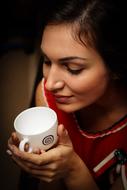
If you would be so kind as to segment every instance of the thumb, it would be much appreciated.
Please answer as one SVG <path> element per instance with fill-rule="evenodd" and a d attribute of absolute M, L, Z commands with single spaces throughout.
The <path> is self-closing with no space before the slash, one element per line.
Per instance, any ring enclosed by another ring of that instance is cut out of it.
<path fill-rule="evenodd" d="M 60 124 L 58 127 L 58 135 L 59 139 L 58 144 L 67 145 L 71 146 L 70 145 L 72 146 L 72 143 L 68 134 L 68 132 L 63 125 L 64 124 Z"/>

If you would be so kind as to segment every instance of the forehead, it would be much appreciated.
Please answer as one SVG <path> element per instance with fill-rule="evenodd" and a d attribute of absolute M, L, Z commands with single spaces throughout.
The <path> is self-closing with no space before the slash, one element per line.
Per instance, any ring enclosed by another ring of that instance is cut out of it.
<path fill-rule="evenodd" d="M 54 52 L 55 54 L 55 50 L 58 53 L 64 51 L 64 53 L 68 55 L 68 54 L 72 53 L 77 54 L 81 53 L 82 54 L 86 50 L 86 46 L 85 48 L 84 44 L 79 43 L 76 39 L 74 39 L 72 28 L 72 26 L 71 25 L 61 24 L 59 25 L 47 25 L 45 29 L 42 37 L 41 48 L 44 53 Z"/>
<path fill-rule="evenodd" d="M 49 25 L 45 27 L 44 32 L 42 38 L 42 46 L 46 45 L 45 42 L 46 44 L 48 40 L 48 43 L 51 43 L 55 41 L 55 42 L 60 41 L 64 43 L 66 40 L 66 43 L 70 42 L 73 43 L 74 46 L 76 42 L 77 44 L 76 40 L 74 40 L 72 33 L 72 29 L 71 25 L 61 24 L 57 25 Z"/>

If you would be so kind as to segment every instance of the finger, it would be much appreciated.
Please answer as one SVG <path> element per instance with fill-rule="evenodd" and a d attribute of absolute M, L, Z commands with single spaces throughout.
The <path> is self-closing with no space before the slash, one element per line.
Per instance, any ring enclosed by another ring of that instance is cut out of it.
<path fill-rule="evenodd" d="M 11 136 L 8 140 L 8 145 L 12 145 L 13 143 L 12 144 L 12 139 Z"/>
<path fill-rule="evenodd" d="M 43 172 L 43 175 L 33 175 L 34 177 L 39 179 L 43 181 L 49 182 L 53 182 L 52 181 L 60 179 L 60 178 L 63 176 L 58 173 L 52 173 L 46 172 L 48 173 L 44 172 L 46 173 Z"/>
<path fill-rule="evenodd" d="M 27 142 L 24 147 L 24 151 L 27 152 L 29 151 L 29 144 Z"/>
<path fill-rule="evenodd" d="M 17 158 L 18 157 L 12 156 L 12 158 L 14 162 L 15 163 L 24 170 L 29 173 L 32 173 L 29 171 L 31 171 L 29 167 L 25 164 L 24 163 L 23 161 L 19 161 L 21 160 Z"/>
<path fill-rule="evenodd" d="M 19 145 L 20 142 L 18 136 L 17 138 L 16 132 L 13 132 L 12 135 L 12 140 L 16 146 L 20 146 Z"/>
<path fill-rule="evenodd" d="M 57 179 L 61 177 L 59 174 L 59 173 L 48 170 L 44 171 L 46 170 L 41 170 L 41 171 L 36 173 L 35 171 L 35 174 L 31 174 L 35 176 L 34 177 L 41 179 L 41 180 L 43 179 L 47 180 L 46 179 L 49 181 L 52 181 Z"/>
<path fill-rule="evenodd" d="M 12 138 L 11 136 L 8 140 L 7 146 L 10 151 L 11 151 L 10 147 L 14 145 Z"/>
<path fill-rule="evenodd" d="M 18 137 L 17 137 L 15 132 L 13 132 L 11 136 L 8 140 L 8 144 L 13 144 L 17 146 L 19 146 L 19 141 Z"/>
<path fill-rule="evenodd" d="M 45 152 L 44 150 L 40 149 L 36 148 L 38 149 L 33 149 L 33 153 L 37 154 L 41 154 Z"/>
<path fill-rule="evenodd" d="M 40 181 L 44 181 L 45 182 L 50 183 L 55 180 L 57 180 L 57 178 L 53 177 L 55 178 L 51 178 L 47 177 L 40 175 L 42 176 L 38 175 L 33 175 L 33 177 L 39 179 Z"/>
<path fill-rule="evenodd" d="M 11 156 L 12 154 L 12 152 L 8 149 L 7 148 L 6 153 Z"/>
<path fill-rule="evenodd" d="M 67 146 L 72 146 L 72 143 L 68 134 L 68 132 L 63 125 L 64 124 L 60 124 L 58 128 L 58 132 L 59 140 L 58 144 L 64 145 Z"/>
<path fill-rule="evenodd" d="M 29 162 L 27 162 L 27 166 L 32 169 L 42 170 L 46 171 L 44 170 L 55 171 L 57 170 L 56 165 L 56 163 L 52 163 L 39 166 L 37 165 L 32 164 Z"/>
<path fill-rule="evenodd" d="M 15 146 L 19 147 L 19 139 L 16 137 L 11 137 L 8 141 L 8 147 L 10 147 L 10 145 L 15 145 Z M 27 153 L 29 149 L 29 144 L 27 143 L 26 142 L 24 149 Z"/>
<path fill-rule="evenodd" d="M 33 175 L 34 178 L 38 178 L 39 180 L 44 181 L 50 183 L 53 181 L 58 180 L 60 177 L 57 176 L 51 177 L 39 175 Z"/>
<path fill-rule="evenodd" d="M 45 152 L 40 154 L 40 155 L 32 153 L 25 152 L 21 151 L 14 145 L 9 144 L 9 148 L 13 155 L 18 158 L 25 161 L 35 164 L 41 166 L 39 165 L 44 164 L 50 161 L 47 160 L 45 159 L 44 160 L 42 155 L 46 154 L 45 153 Z M 45 155 L 44 157 L 45 158 Z M 47 156 L 46 157 L 47 159 Z"/>
<path fill-rule="evenodd" d="M 39 166 L 43 165 L 48 164 L 57 160 L 59 156 L 59 150 L 56 149 L 58 148 L 50 149 L 49 151 L 45 152 L 42 153 L 38 155 L 39 154 L 35 154 L 21 151 L 14 145 L 9 145 L 9 148 L 13 155 L 16 155 L 14 156 L 20 159 L 34 164 Z"/>
<path fill-rule="evenodd" d="M 61 175 L 59 175 L 59 172 L 51 170 L 52 169 L 48 169 L 44 170 L 46 169 L 40 170 L 29 168 L 26 164 L 26 163 L 20 161 L 20 160 L 13 156 L 12 158 L 13 158 L 14 163 L 16 163 L 18 165 L 24 170 L 28 173 L 32 174 L 32 176 L 41 180 L 48 182 L 50 182 L 59 178 L 60 178 Z"/>
<path fill-rule="evenodd" d="M 53 180 L 46 177 L 40 176 L 35 176 L 37 175 L 33 176 L 33 177 L 37 178 L 41 181 L 43 181 L 49 183 L 53 181 Z"/>
<path fill-rule="evenodd" d="M 10 144 L 9 148 L 13 154 L 19 158 L 28 162 L 30 162 L 36 165 L 40 165 L 39 166 L 47 164 L 57 160 L 61 155 L 60 156 L 59 148 L 53 148 L 46 152 L 40 154 L 40 155 L 24 152 L 20 151 L 17 147 L 13 145 L 12 147 Z M 59 125 L 58 130 L 59 140 L 59 144 L 61 145 L 72 146 L 71 143 L 71 142 L 66 129 L 65 130 L 63 125 Z"/>
<path fill-rule="evenodd" d="M 13 155 L 12 158 L 12 159 L 14 162 L 15 163 L 20 167 L 27 172 L 32 174 L 35 175 L 42 175 L 43 171 L 44 170 L 40 170 L 38 166 L 38 168 L 35 167 L 34 169 L 34 166 L 29 163 L 25 161 L 22 161 L 22 160 L 18 158 Z"/>
<path fill-rule="evenodd" d="M 14 156 L 12 156 L 13 161 L 24 170 L 29 173 L 33 175 L 35 175 L 39 177 L 42 176 L 40 177 L 44 177 L 53 178 L 51 177 L 55 176 L 55 172 L 49 169 L 44 170 L 40 169 L 42 170 L 31 168 L 25 163 L 27 162 L 24 162 L 19 159 L 18 159 Z"/>

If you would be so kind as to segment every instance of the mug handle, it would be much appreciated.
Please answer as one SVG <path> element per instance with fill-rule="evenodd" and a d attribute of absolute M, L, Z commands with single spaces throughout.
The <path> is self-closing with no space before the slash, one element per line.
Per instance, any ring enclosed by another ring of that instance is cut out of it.
<path fill-rule="evenodd" d="M 29 139 L 28 138 L 24 138 L 24 139 L 20 141 L 19 148 L 21 151 L 25 151 L 25 144 L 28 143 L 29 143 Z M 32 151 L 32 147 L 29 146 L 29 150 L 26 152 L 31 153 Z"/>

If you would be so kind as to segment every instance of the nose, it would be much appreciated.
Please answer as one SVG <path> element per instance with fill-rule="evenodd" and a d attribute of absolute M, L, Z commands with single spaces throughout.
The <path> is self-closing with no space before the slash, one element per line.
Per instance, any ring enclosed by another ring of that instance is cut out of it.
<path fill-rule="evenodd" d="M 58 66 L 54 66 L 52 65 L 49 72 L 48 73 L 48 74 L 46 78 L 46 82 L 45 86 L 47 90 L 52 91 L 58 91 L 58 90 L 63 88 L 64 86 L 64 79 L 63 81 L 62 76 L 60 71 L 61 70 L 56 67 Z"/>

